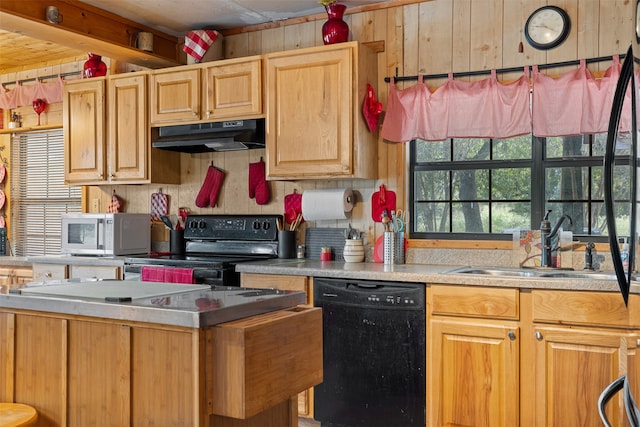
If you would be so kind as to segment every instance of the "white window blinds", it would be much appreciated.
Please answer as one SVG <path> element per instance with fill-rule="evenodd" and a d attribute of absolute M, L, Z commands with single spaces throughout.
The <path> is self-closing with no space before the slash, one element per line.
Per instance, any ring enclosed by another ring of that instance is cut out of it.
<path fill-rule="evenodd" d="M 11 161 L 9 168 L 11 179 L 10 213 L 11 217 L 11 246 L 13 255 L 20 256 L 47 255 L 60 253 L 61 243 L 61 214 L 68 212 L 81 212 L 81 187 L 68 186 L 64 184 L 64 150 L 62 129 L 26 132 L 13 134 L 11 142 Z"/>

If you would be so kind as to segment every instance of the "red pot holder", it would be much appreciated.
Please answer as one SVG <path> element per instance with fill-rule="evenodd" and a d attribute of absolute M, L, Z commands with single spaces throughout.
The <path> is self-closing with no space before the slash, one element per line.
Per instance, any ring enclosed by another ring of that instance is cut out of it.
<path fill-rule="evenodd" d="M 395 192 L 386 190 L 385 184 L 381 184 L 378 191 L 373 193 L 371 201 L 372 209 L 372 218 L 374 222 L 382 222 L 383 212 L 386 210 L 390 218 L 391 214 L 391 211 L 396 209 L 396 196 Z"/>
<path fill-rule="evenodd" d="M 302 198 L 302 194 L 298 193 L 294 188 L 294 192 L 285 196 L 284 199 L 284 218 L 286 222 L 290 224 L 294 222 L 299 214 L 302 214 L 302 209 L 301 204 Z"/>

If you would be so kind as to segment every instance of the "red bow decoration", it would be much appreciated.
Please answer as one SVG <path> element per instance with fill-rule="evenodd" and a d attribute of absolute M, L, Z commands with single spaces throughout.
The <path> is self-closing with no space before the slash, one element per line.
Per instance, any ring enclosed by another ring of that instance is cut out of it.
<path fill-rule="evenodd" d="M 367 82 L 367 93 L 366 93 L 363 105 L 363 114 L 366 120 L 368 127 L 371 132 L 375 132 L 378 127 L 378 119 L 383 110 L 383 104 L 377 101 L 373 87 Z"/>

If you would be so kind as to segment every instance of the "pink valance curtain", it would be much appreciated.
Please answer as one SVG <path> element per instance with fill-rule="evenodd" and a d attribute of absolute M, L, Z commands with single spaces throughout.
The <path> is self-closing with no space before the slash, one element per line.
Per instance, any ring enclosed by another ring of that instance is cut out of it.
<path fill-rule="evenodd" d="M 498 82 L 494 69 L 489 78 L 473 82 L 454 80 L 451 74 L 445 84 L 431 93 L 420 75 L 417 84 L 402 90 L 398 89 L 392 77 L 390 84 L 387 109 L 381 131 L 381 137 L 392 142 L 405 142 L 417 138 L 429 141 L 438 141 L 448 138 L 491 138 L 498 139 L 533 133 L 538 136 L 558 136 L 606 132 L 614 93 L 620 70 L 619 58 L 615 55 L 613 64 L 600 79 L 595 79 L 586 67 L 586 61 L 581 61 L 579 68 L 556 79 L 540 74 L 537 66 L 533 66 L 533 90 L 530 81 L 528 67 L 524 67 L 523 76 L 508 85 Z M 625 121 L 630 125 L 630 116 Z"/>
<path fill-rule="evenodd" d="M 60 77 L 53 81 L 46 83 L 37 80 L 34 84 L 25 85 L 19 84 L 14 88 L 8 91 L 0 92 L 0 108 L 5 109 L 13 109 L 22 106 L 28 106 L 32 105 L 33 100 L 40 98 L 45 100 L 49 104 L 57 102 L 62 102 L 63 86 L 63 81 Z"/>
<path fill-rule="evenodd" d="M 621 66 L 618 55 L 614 55 L 612 64 L 600 79 L 596 79 L 587 68 L 585 60 L 581 60 L 577 69 L 566 73 L 556 79 L 539 73 L 537 65 L 533 67 L 532 117 L 533 134 L 541 137 L 575 135 L 607 132 L 609 119 L 617 82 L 620 75 Z M 621 120 L 620 131 L 627 132 L 630 128 L 630 108 Z M 626 95 L 630 103 L 630 91 Z"/>

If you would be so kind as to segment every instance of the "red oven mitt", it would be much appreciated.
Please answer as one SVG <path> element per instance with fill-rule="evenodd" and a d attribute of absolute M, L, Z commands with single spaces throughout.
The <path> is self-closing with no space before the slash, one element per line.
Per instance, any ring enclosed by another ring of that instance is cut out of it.
<path fill-rule="evenodd" d="M 249 198 L 255 198 L 257 205 L 264 205 L 268 203 L 270 199 L 270 189 L 267 181 L 266 180 L 266 165 L 262 158 L 257 162 L 249 164 L 248 187 Z"/>
<path fill-rule="evenodd" d="M 210 164 L 205 179 L 195 201 L 196 206 L 201 208 L 208 207 L 212 207 L 216 205 L 219 194 L 225 175 L 224 171 Z"/>

